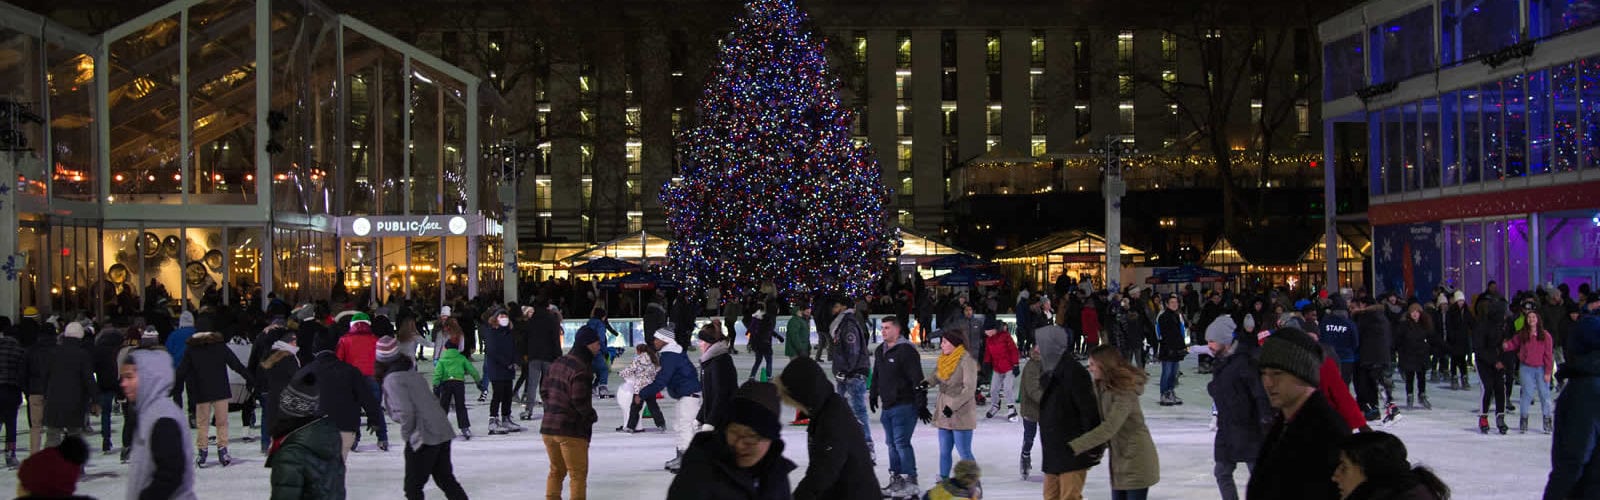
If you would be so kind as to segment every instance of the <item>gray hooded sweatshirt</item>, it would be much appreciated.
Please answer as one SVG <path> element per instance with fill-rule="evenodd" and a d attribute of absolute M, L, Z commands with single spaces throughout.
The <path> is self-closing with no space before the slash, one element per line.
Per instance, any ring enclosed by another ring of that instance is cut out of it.
<path fill-rule="evenodd" d="M 151 448 L 151 439 L 155 425 L 162 419 L 170 419 L 178 424 L 182 454 L 183 477 L 180 485 L 169 498 L 175 500 L 193 500 L 197 498 L 193 491 L 194 477 L 193 465 L 195 453 L 191 436 L 186 425 L 186 415 L 169 396 L 175 378 L 170 356 L 164 352 L 156 350 L 136 350 L 129 354 L 136 367 L 139 379 L 139 386 L 137 390 L 136 410 L 139 417 L 136 432 L 129 456 L 127 500 L 140 500 L 142 492 L 154 482 L 157 467 Z"/>

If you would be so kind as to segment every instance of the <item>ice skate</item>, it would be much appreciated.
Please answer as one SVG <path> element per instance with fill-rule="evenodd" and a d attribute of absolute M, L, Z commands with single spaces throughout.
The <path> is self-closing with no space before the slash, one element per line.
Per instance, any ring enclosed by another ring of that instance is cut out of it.
<path fill-rule="evenodd" d="M 1553 420 L 1551 416 L 1543 416 L 1543 431 L 1547 434 L 1553 433 Z"/>
<path fill-rule="evenodd" d="M 1472 388 L 1470 384 L 1469 379 L 1467 375 L 1461 375 L 1460 378 L 1460 389 L 1470 391 Z"/>
<path fill-rule="evenodd" d="M 1486 434 L 1490 431 L 1490 426 L 1487 414 L 1480 414 L 1478 420 L 1478 426 L 1481 434 Z"/>
<path fill-rule="evenodd" d="M 1008 414 L 1006 418 L 1008 422 L 1017 422 L 1019 418 L 1018 410 L 1016 409 L 1015 405 L 1008 405 Z"/>
<path fill-rule="evenodd" d="M 505 432 L 514 433 L 526 431 L 526 428 L 508 418 L 503 418 L 500 422 L 502 428 Z"/>
<path fill-rule="evenodd" d="M 519 414 L 519 420 L 526 421 L 531 421 L 533 416 L 531 408 L 525 410 Z"/>
<path fill-rule="evenodd" d="M 891 480 L 889 484 L 882 488 L 880 492 L 882 497 L 887 498 L 894 498 L 900 490 L 903 484 L 903 477 L 899 474 L 891 474 Z"/>
<path fill-rule="evenodd" d="M 606 385 L 600 385 L 595 388 L 595 397 L 598 399 L 610 399 L 614 397 L 609 391 Z"/>
<path fill-rule="evenodd" d="M 1028 452 L 1023 452 L 1020 461 L 1020 475 L 1022 481 L 1028 481 L 1030 475 L 1031 463 L 1031 454 Z"/>
<path fill-rule="evenodd" d="M 895 498 L 912 499 L 920 497 L 922 493 L 918 484 L 918 480 L 916 476 L 902 476 L 902 481 L 901 488 L 895 492 Z"/>
<path fill-rule="evenodd" d="M 464 428 L 460 430 L 460 435 L 463 440 L 469 440 L 473 437 L 470 428 Z"/>
<path fill-rule="evenodd" d="M 1419 401 L 1421 405 L 1424 410 L 1432 410 L 1432 407 L 1427 395 L 1423 394 L 1419 396 Z"/>
<path fill-rule="evenodd" d="M 677 450 L 675 458 L 668 461 L 664 464 L 664 469 L 674 474 L 678 473 L 681 468 L 681 464 L 684 452 L 681 450 Z"/>
<path fill-rule="evenodd" d="M 18 467 L 20 463 L 17 459 L 15 449 L 7 449 L 5 453 L 5 464 L 8 469 L 14 469 Z M 124 463 L 127 461 L 124 457 Z"/>
<path fill-rule="evenodd" d="M 991 419 L 1000 411 L 1000 407 L 998 403 L 992 405 L 990 409 L 985 413 L 985 419 Z"/>
<path fill-rule="evenodd" d="M 1386 405 L 1380 424 L 1386 427 L 1395 424 L 1403 418 L 1399 409 L 1398 405 L 1391 402 Z"/>
<path fill-rule="evenodd" d="M 220 465 L 224 467 L 231 465 L 232 461 L 230 456 L 226 447 L 218 448 L 217 460 Z"/>
<path fill-rule="evenodd" d="M 1525 416 L 1519 417 L 1519 434 L 1526 434 L 1528 430 L 1529 424 L 1529 418 Z"/>
<path fill-rule="evenodd" d="M 1407 394 L 1406 399 L 1407 402 L 1406 407 L 1407 410 L 1411 410 L 1414 409 L 1414 396 L 1411 394 Z"/>
<path fill-rule="evenodd" d="M 489 430 L 488 433 L 490 436 L 507 434 L 509 432 L 503 428 L 497 418 L 490 418 L 488 425 Z"/>
<path fill-rule="evenodd" d="M 205 468 L 209 449 L 201 449 L 196 451 L 196 464 L 197 468 Z"/>
<path fill-rule="evenodd" d="M 1509 426 L 1506 424 L 1505 417 L 1505 413 L 1496 413 L 1496 425 L 1498 430 L 1501 435 L 1507 434 L 1509 430 Z"/>

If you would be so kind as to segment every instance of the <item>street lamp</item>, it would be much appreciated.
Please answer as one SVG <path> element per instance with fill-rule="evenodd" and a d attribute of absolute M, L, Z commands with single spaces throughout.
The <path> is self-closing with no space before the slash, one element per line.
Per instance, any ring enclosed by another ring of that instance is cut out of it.
<path fill-rule="evenodd" d="M 503 286 L 503 300 L 508 301 L 519 300 L 517 256 L 518 240 L 516 205 L 520 181 L 525 172 L 527 164 L 534 159 L 538 151 L 534 146 L 520 145 L 515 139 L 504 139 L 499 143 L 485 148 L 484 157 L 490 167 L 489 172 L 490 179 L 499 184 L 499 197 L 505 221 L 502 232 Z"/>
<path fill-rule="evenodd" d="M 1101 155 L 1105 158 L 1102 169 L 1103 184 L 1101 189 L 1105 199 L 1106 229 L 1105 239 L 1106 255 L 1106 289 L 1116 292 L 1120 291 L 1121 251 L 1121 201 L 1126 193 L 1126 184 L 1122 177 L 1123 159 L 1138 154 L 1133 135 L 1113 134 L 1105 136 L 1101 145 L 1090 150 L 1092 154 Z"/>

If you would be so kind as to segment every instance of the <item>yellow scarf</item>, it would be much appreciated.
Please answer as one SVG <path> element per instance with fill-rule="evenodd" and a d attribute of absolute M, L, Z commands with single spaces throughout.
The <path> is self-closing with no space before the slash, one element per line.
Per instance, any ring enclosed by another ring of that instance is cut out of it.
<path fill-rule="evenodd" d="M 953 374 L 955 370 L 962 360 L 966 353 L 964 346 L 958 346 L 948 354 L 942 354 L 937 361 L 936 375 L 939 381 L 943 381 L 948 380 Z"/>

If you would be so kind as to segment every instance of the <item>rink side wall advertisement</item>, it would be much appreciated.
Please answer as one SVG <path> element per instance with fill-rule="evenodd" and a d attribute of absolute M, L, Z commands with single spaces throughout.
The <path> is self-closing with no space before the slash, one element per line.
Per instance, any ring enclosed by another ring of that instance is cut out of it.
<path fill-rule="evenodd" d="M 1416 297 L 1419 291 L 1428 295 L 1442 280 L 1442 245 L 1443 237 L 1442 224 L 1438 222 L 1376 226 L 1374 230 L 1375 250 L 1373 254 L 1375 273 L 1375 294 L 1394 292 L 1407 298 Z"/>

